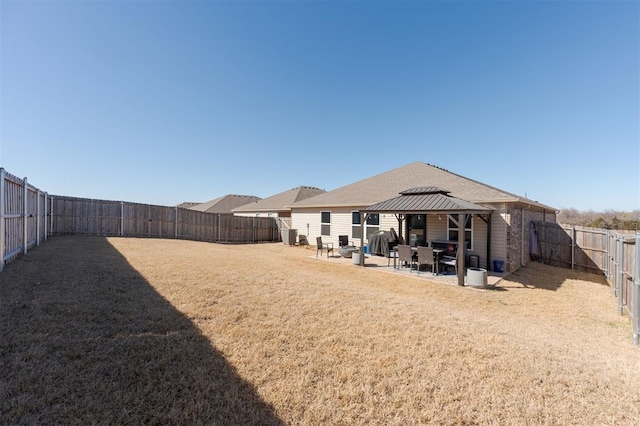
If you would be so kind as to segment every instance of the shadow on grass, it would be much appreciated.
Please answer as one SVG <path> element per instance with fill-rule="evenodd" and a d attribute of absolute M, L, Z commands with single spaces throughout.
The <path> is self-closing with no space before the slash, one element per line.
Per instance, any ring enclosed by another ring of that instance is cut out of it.
<path fill-rule="evenodd" d="M 0 276 L 0 424 L 244 424 L 283 425 L 270 405 L 261 399 L 252 385 L 241 378 L 225 358 L 195 326 L 151 287 L 105 239 L 93 237 L 58 237 L 47 241 L 24 257 L 10 264 Z"/>
<path fill-rule="evenodd" d="M 497 284 L 493 290 L 503 290 L 511 288 L 526 288 L 556 291 L 568 280 L 578 280 L 592 282 L 608 286 L 606 279 L 601 275 L 577 271 L 561 267 L 548 265 L 533 261 L 509 274 Z"/>

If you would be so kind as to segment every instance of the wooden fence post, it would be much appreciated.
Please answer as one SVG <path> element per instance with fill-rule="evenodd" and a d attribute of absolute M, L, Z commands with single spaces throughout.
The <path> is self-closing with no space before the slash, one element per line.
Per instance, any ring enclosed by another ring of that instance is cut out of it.
<path fill-rule="evenodd" d="M 611 241 L 610 243 L 611 237 L 610 232 L 607 228 L 605 231 L 606 235 L 605 252 L 605 256 L 606 260 L 605 265 L 605 276 L 608 282 L 611 282 L 611 266 L 612 260 L 611 245 Z M 611 285 L 612 296 L 615 296 L 615 286 Z"/>
<path fill-rule="evenodd" d="M 575 269 L 575 262 L 576 236 L 576 232 L 575 225 L 572 225 L 571 228 L 571 270 Z"/>
<path fill-rule="evenodd" d="M 179 214 L 178 207 L 175 207 L 175 227 L 174 238 L 178 239 L 178 220 Z"/>
<path fill-rule="evenodd" d="M 119 235 L 122 236 L 123 236 L 124 230 L 124 201 L 121 201 L 120 204 L 121 207 L 120 212 L 120 226 Z"/>
<path fill-rule="evenodd" d="M 28 206 L 28 186 L 27 177 L 24 177 L 23 182 L 24 187 L 23 188 L 23 254 L 27 254 L 28 244 L 28 212 L 27 214 Z"/>
<path fill-rule="evenodd" d="M 635 241 L 635 256 L 634 279 L 633 306 L 632 313 L 633 311 L 633 341 L 636 346 L 639 344 L 640 336 L 640 232 L 636 232 Z"/>
<path fill-rule="evenodd" d="M 45 191 L 44 194 L 44 210 L 43 214 L 44 228 L 44 238 L 46 242 L 48 235 L 47 219 L 48 215 L 48 195 Z"/>
<path fill-rule="evenodd" d="M 5 243 L 6 236 L 5 229 L 5 173 L 6 173 L 4 168 L 0 168 L 0 272 L 2 272 L 4 267 Z"/>
<path fill-rule="evenodd" d="M 619 249 L 618 253 L 619 257 L 618 276 L 618 306 L 619 314 L 622 315 L 623 313 L 623 295 L 624 291 L 623 287 L 624 279 L 624 238 L 618 236 L 617 242 L 618 242 Z"/>
<path fill-rule="evenodd" d="M 40 201 L 41 191 L 37 188 L 36 195 L 36 246 L 40 246 Z"/>
<path fill-rule="evenodd" d="M 53 237 L 53 227 L 54 213 L 53 209 L 54 205 L 54 197 L 52 196 L 50 196 L 49 209 L 50 209 L 49 220 L 49 232 Z"/>

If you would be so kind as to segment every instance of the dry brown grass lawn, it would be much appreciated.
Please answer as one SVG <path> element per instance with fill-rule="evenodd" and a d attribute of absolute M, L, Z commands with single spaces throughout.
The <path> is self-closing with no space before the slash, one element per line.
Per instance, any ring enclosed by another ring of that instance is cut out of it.
<path fill-rule="evenodd" d="M 385 424 L 637 424 L 640 414 L 640 352 L 631 342 L 632 330 L 627 318 L 619 316 L 609 287 L 598 277 L 533 263 L 501 281 L 495 290 L 481 291 L 310 258 L 316 251 L 279 244 L 233 246 L 173 240 L 58 237 L 49 240 L 0 273 L 0 424 Z"/>

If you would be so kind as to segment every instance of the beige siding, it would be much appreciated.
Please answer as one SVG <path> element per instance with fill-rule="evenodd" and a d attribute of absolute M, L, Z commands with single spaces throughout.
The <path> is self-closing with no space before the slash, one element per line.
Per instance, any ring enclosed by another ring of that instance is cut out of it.
<path fill-rule="evenodd" d="M 326 209 L 299 209 L 292 212 L 292 228 L 298 230 L 298 234 L 306 235 L 311 245 L 314 244 L 321 231 L 320 223 L 322 210 L 331 212 L 331 236 L 323 236 L 323 242 L 332 242 L 337 248 L 339 235 L 347 235 L 350 243 L 360 246 L 360 238 L 354 238 L 352 231 L 352 212 L 357 211 L 357 208 L 328 208 Z M 398 222 L 394 215 L 381 215 L 379 230 L 388 230 L 392 227 L 398 231 Z M 364 244 L 369 243 L 365 237 Z"/>
<path fill-rule="evenodd" d="M 320 209 L 306 209 L 292 212 L 291 221 L 291 228 L 297 230 L 298 235 L 305 235 L 311 245 L 315 244 L 315 238 L 320 235 Z"/>
<path fill-rule="evenodd" d="M 347 235 L 350 242 L 353 240 L 353 245 L 360 246 L 360 239 L 354 239 L 352 235 L 352 212 L 354 210 L 347 208 L 335 208 L 331 210 L 331 238 L 337 248 L 338 242 L 338 235 Z"/>
<path fill-rule="evenodd" d="M 473 228 L 473 241 L 472 248 L 468 254 L 471 255 L 475 255 L 479 256 L 479 266 L 482 268 L 488 268 L 487 255 L 488 224 L 484 220 L 478 217 L 473 217 L 472 230 Z"/>
<path fill-rule="evenodd" d="M 507 211 L 505 203 L 490 205 L 485 206 L 496 209 L 492 214 L 491 233 L 492 231 L 491 246 L 491 259 L 488 259 L 491 270 L 493 260 L 501 260 L 505 262 L 505 268 L 507 263 L 507 238 L 508 224 L 510 220 L 510 215 Z"/>

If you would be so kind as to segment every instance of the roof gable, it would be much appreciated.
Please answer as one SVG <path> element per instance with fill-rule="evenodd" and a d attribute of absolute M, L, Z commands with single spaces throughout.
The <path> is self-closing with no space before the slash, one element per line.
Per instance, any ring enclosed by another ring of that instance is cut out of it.
<path fill-rule="evenodd" d="M 301 201 L 325 192 L 324 190 L 318 188 L 306 186 L 298 186 L 298 187 L 282 192 L 266 198 L 257 200 L 234 209 L 233 210 L 234 213 L 247 212 L 274 211 L 287 211 L 291 210 L 288 206 L 296 202 Z"/>
<path fill-rule="evenodd" d="M 233 209 L 260 199 L 259 197 L 247 195 L 228 194 L 188 208 L 190 209 L 212 213 L 231 213 Z"/>

